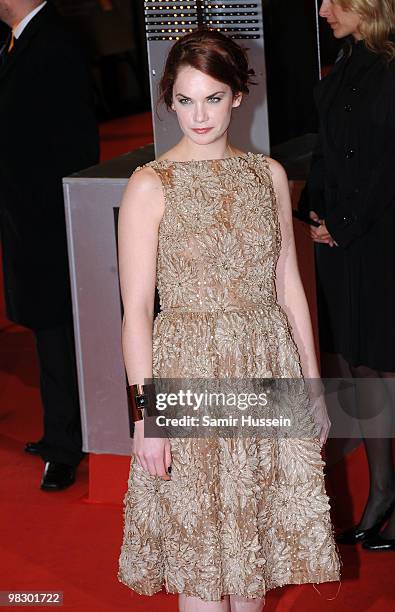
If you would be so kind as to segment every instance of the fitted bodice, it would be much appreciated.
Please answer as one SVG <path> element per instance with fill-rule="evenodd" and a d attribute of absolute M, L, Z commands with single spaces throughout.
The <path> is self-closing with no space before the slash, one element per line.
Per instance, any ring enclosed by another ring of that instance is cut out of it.
<path fill-rule="evenodd" d="M 242 156 L 213 160 L 176 162 L 168 160 L 150 162 L 148 165 L 156 171 L 162 182 L 165 200 L 165 210 L 160 224 L 157 263 L 157 282 L 162 310 L 207 311 L 258 308 L 275 302 L 275 270 L 280 248 L 280 235 L 275 194 L 268 162 L 264 155 L 249 153 Z"/>

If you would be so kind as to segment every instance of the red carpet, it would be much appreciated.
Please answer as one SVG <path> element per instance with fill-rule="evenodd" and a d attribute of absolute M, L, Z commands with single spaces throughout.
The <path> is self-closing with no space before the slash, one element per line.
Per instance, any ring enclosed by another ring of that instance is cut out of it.
<path fill-rule="evenodd" d="M 142 114 L 118 119 L 101 124 L 100 128 L 101 146 L 101 157 L 102 161 L 108 160 L 147 144 L 153 142 L 153 136 L 152 117 L 150 112 Z"/>
<path fill-rule="evenodd" d="M 138 596 L 117 581 L 116 574 L 122 530 L 122 508 L 120 504 L 126 485 L 129 459 L 120 457 L 91 457 L 91 478 L 95 483 L 95 496 L 89 489 L 87 459 L 80 465 L 77 484 L 62 493 L 43 493 L 38 489 L 43 467 L 42 461 L 23 452 L 24 441 L 37 439 L 41 434 L 41 418 L 36 361 L 31 332 L 8 323 L 5 317 L 0 294 L 0 472 L 2 496 L 0 531 L 1 570 L 0 577 L 0 590 L 37 591 L 43 592 L 61 590 L 64 594 L 64 608 L 82 611 L 127 609 L 133 611 L 177 611 L 177 597 L 163 593 L 150 598 Z M 353 547 L 344 547 L 342 551 L 343 573 L 341 588 L 336 598 L 338 584 L 317 585 L 321 595 L 310 585 L 286 587 L 268 592 L 266 610 L 271 612 L 327 610 L 343 611 L 351 608 L 376 612 L 394 610 L 394 590 L 395 555 L 391 553 L 368 553 Z M 345 460 L 328 470 L 328 488 L 332 497 L 333 515 L 338 525 L 350 522 L 360 514 L 367 492 L 367 478 L 364 454 L 360 447 Z M 102 126 L 104 160 L 148 142 L 152 139 L 149 115 L 144 115 Z M 93 499 L 115 499 L 118 503 L 90 503 Z"/>

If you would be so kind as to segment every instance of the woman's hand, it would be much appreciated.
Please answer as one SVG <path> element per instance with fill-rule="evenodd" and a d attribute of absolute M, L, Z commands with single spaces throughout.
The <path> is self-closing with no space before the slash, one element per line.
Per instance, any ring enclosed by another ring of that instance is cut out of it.
<path fill-rule="evenodd" d="M 319 219 L 318 215 L 314 211 L 310 211 L 309 216 L 311 219 L 320 223 L 320 227 L 309 226 L 310 232 L 310 236 L 315 242 L 324 243 L 328 244 L 330 247 L 339 246 L 329 233 L 326 227 L 324 219 Z"/>
<path fill-rule="evenodd" d="M 312 411 L 314 420 L 318 427 L 318 433 L 320 441 L 321 447 L 325 444 L 327 440 L 331 425 L 329 418 L 324 397 L 323 395 L 318 398 L 312 402 Z"/>
<path fill-rule="evenodd" d="M 171 478 L 167 472 L 168 468 L 171 464 L 170 442 L 168 438 L 162 438 L 158 437 L 150 438 L 144 437 L 144 420 L 140 420 L 135 423 L 134 436 L 132 446 L 132 453 L 139 464 L 142 468 L 153 476 L 158 476 L 165 480 L 170 480 Z"/>

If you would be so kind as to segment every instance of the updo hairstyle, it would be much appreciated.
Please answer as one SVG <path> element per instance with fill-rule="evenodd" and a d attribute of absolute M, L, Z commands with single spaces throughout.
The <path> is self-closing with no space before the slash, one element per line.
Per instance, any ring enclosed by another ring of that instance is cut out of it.
<path fill-rule="evenodd" d="M 251 79 L 255 74 L 254 69 L 250 70 L 246 51 L 231 38 L 223 33 L 204 28 L 200 28 L 181 37 L 171 48 L 167 58 L 164 71 L 159 86 L 159 103 L 163 102 L 169 111 L 173 101 L 173 89 L 179 70 L 185 66 L 191 66 L 218 81 L 227 85 L 231 88 L 233 95 L 238 93 L 249 94 L 249 84 L 256 84 Z"/>

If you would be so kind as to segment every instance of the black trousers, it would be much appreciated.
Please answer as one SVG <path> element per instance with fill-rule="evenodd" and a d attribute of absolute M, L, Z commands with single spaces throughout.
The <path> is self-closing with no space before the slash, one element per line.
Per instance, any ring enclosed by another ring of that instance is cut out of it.
<path fill-rule="evenodd" d="M 44 330 L 34 330 L 40 371 L 40 388 L 44 413 L 42 447 L 40 454 L 44 461 L 52 461 L 77 466 L 83 457 L 80 411 L 73 328 L 72 322 L 58 327 Z"/>

